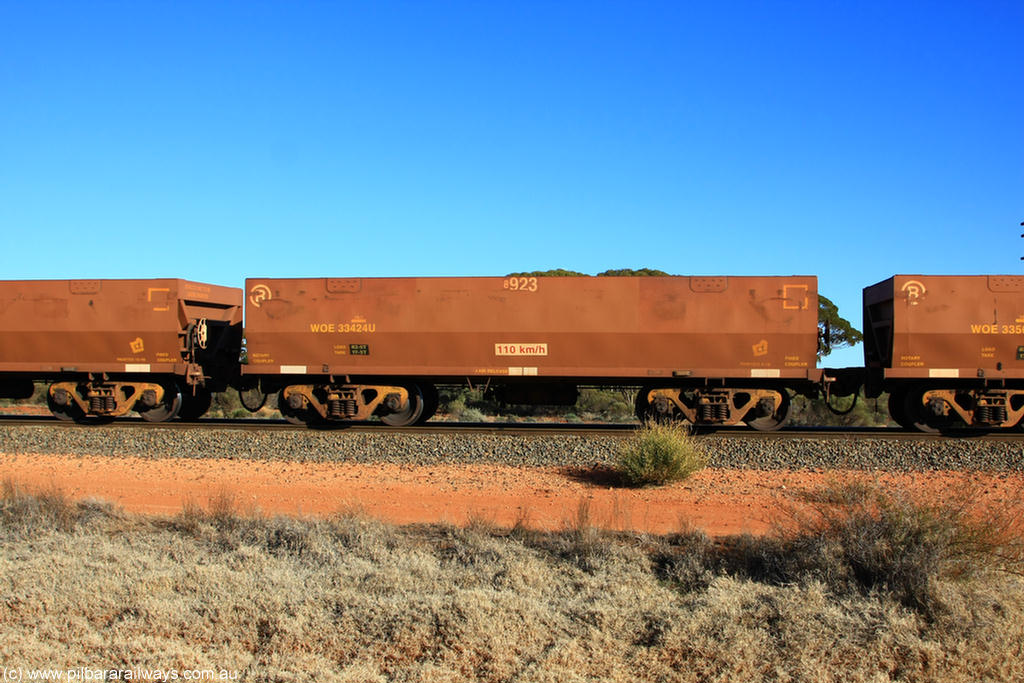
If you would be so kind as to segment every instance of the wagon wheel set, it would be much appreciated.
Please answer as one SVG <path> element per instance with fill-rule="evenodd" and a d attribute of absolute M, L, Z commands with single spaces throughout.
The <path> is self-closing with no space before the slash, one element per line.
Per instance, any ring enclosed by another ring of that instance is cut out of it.
<path fill-rule="evenodd" d="M 205 388 L 183 389 L 173 380 L 151 381 L 110 381 L 101 383 L 68 381 L 56 382 L 49 385 L 46 397 L 49 410 L 59 420 L 90 424 L 106 423 L 135 410 L 143 420 L 150 422 L 165 422 L 178 418 L 189 421 L 197 419 L 208 411 L 212 402 L 212 393 Z"/>
<path fill-rule="evenodd" d="M 403 382 L 399 384 L 327 384 L 289 385 L 276 391 L 278 409 L 286 420 L 294 424 L 320 425 L 332 422 L 366 421 L 375 416 L 388 426 L 399 427 L 423 424 L 435 414 L 440 402 L 436 387 L 431 383 Z"/>
<path fill-rule="evenodd" d="M 776 431 L 789 422 L 791 401 L 787 388 L 722 388 L 709 390 L 690 388 L 657 388 L 646 386 L 638 391 L 635 402 L 635 415 L 641 423 L 668 421 L 686 422 L 694 425 L 725 426 L 744 424 L 758 431 Z"/>
<path fill-rule="evenodd" d="M 978 389 L 967 387 L 937 387 L 928 383 L 912 382 L 892 387 L 888 400 L 889 415 L 903 428 L 929 433 L 950 433 L 970 431 L 976 432 L 997 429 L 1020 428 L 1024 423 L 1024 391 L 1004 389 Z"/>

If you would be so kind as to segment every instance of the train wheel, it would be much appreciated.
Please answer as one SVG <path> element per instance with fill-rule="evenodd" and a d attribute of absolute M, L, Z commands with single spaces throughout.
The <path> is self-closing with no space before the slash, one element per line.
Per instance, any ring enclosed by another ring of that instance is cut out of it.
<path fill-rule="evenodd" d="M 432 384 L 421 384 L 420 388 L 423 400 L 423 408 L 420 417 L 416 420 L 416 424 L 422 424 L 428 421 L 436 412 L 439 406 L 439 395 L 436 387 Z"/>
<path fill-rule="evenodd" d="M 1010 405 L 1013 410 L 1019 410 L 1024 402 L 1024 396 L 1017 395 L 1010 399 Z M 1024 416 L 1022 416 L 1015 425 L 1011 426 L 1010 429 L 1020 431 L 1024 431 Z"/>
<path fill-rule="evenodd" d="M 913 422 L 909 420 L 906 412 L 907 402 L 907 391 L 901 388 L 891 391 L 888 398 L 888 410 L 891 418 L 901 427 L 906 430 L 912 431 L 916 429 Z"/>
<path fill-rule="evenodd" d="M 634 413 L 639 422 L 643 425 L 651 423 L 665 424 L 674 422 L 689 423 L 687 417 L 676 407 L 672 401 L 663 396 L 657 396 L 652 404 L 648 398 L 649 394 L 654 388 L 646 385 L 640 389 L 636 396 L 634 403 Z M 680 399 L 688 404 L 692 403 L 696 399 L 690 394 L 678 389 Z"/>
<path fill-rule="evenodd" d="M 81 422 L 85 419 L 85 414 L 65 389 L 58 389 L 55 391 L 47 391 L 47 405 L 52 414 L 59 420 Z"/>
<path fill-rule="evenodd" d="M 659 406 L 649 403 L 648 396 L 653 387 L 645 386 L 638 391 L 634 403 L 634 414 L 642 426 L 651 423 L 666 423 L 683 419 L 676 408 L 662 398 L 661 411 L 657 410 Z"/>
<path fill-rule="evenodd" d="M 172 420 L 179 414 L 183 404 L 182 395 L 176 385 L 169 385 L 164 387 L 164 397 L 162 402 L 152 408 L 146 409 L 136 408 L 143 419 L 148 422 L 164 422 Z"/>
<path fill-rule="evenodd" d="M 757 431 L 775 431 L 780 429 L 788 423 L 790 416 L 790 399 L 788 393 L 784 388 L 778 391 L 781 398 L 780 402 L 775 406 L 774 410 L 771 414 L 750 418 L 745 418 L 746 424 Z M 770 408 L 765 410 L 766 413 Z"/>
<path fill-rule="evenodd" d="M 650 406 L 647 398 L 649 391 L 649 387 L 642 387 L 637 393 L 634 404 L 634 412 L 637 419 L 641 424 L 646 424 L 652 417 L 650 411 Z"/>
<path fill-rule="evenodd" d="M 196 393 L 192 394 L 190 388 L 182 392 L 182 405 L 177 417 L 186 421 L 193 421 L 198 419 L 209 411 L 212 403 L 212 393 L 204 389 L 198 389 Z"/>
<path fill-rule="evenodd" d="M 424 398 L 418 386 L 414 385 L 409 385 L 406 387 L 409 399 L 402 410 L 381 416 L 381 421 L 390 426 L 398 427 L 411 425 L 417 423 L 424 411 Z"/>
<path fill-rule="evenodd" d="M 926 388 L 914 386 L 903 392 L 902 409 L 902 415 L 907 421 L 909 429 L 927 433 L 939 433 L 942 429 L 941 418 L 930 414 L 923 403 L 923 398 Z"/>
<path fill-rule="evenodd" d="M 307 417 L 310 411 L 308 409 L 302 410 L 296 410 L 290 407 L 287 400 L 284 395 L 285 389 L 281 389 L 277 395 L 277 403 L 278 409 L 284 419 L 292 424 L 300 425 L 304 425 L 311 421 Z"/>

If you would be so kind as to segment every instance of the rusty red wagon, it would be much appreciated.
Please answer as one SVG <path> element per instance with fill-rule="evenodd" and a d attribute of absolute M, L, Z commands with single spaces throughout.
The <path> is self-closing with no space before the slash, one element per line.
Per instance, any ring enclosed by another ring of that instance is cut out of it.
<path fill-rule="evenodd" d="M 47 397 L 50 409 L 59 419 L 104 420 L 136 410 L 148 421 L 164 421 L 179 415 L 196 418 L 209 408 L 211 392 L 224 390 L 237 379 L 242 329 L 242 290 L 178 279 L 150 279 L 132 280 L 96 279 L 92 280 L 0 280 L 0 395 L 17 398 L 32 394 L 33 382 L 49 382 Z"/>
<path fill-rule="evenodd" d="M 391 425 L 413 424 L 427 419 L 436 407 L 436 385 L 454 383 L 485 384 L 509 402 L 572 403 L 579 385 L 638 385 L 637 414 L 681 417 L 697 424 L 749 424 L 759 429 L 775 429 L 787 419 L 790 390 L 812 393 L 821 373 L 816 369 L 818 296 L 816 277 L 623 277 L 251 278 L 246 281 L 247 360 L 242 376 L 268 393 L 278 392 L 280 409 L 292 420 L 365 420 L 375 415 Z"/>

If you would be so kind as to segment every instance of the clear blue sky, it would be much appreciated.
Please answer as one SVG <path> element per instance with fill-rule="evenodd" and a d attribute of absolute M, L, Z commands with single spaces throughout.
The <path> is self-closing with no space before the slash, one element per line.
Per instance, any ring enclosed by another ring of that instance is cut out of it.
<path fill-rule="evenodd" d="M 594 273 L 610 268 L 651 267 L 678 274 L 817 274 L 820 288 L 859 326 L 860 288 L 896 273 L 1022 273 L 1024 207 L 1024 4 L 1020 0 L 955 2 L 429 2 L 0 2 L 0 278 L 173 276 L 240 286 L 245 276 L 350 276 L 485 275 L 559 267 Z M 834 355 L 830 365 L 859 363 L 854 353 Z"/>

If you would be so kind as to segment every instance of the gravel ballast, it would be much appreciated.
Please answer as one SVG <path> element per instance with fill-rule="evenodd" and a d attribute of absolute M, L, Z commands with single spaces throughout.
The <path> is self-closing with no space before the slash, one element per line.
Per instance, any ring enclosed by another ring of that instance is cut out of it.
<path fill-rule="evenodd" d="M 579 435 L 551 433 L 523 435 L 484 433 L 439 433 L 291 430 L 246 430 L 235 427 L 147 428 L 114 425 L 96 427 L 0 425 L 0 453 L 20 454 L 31 453 L 166 458 L 216 458 L 296 461 L 301 462 L 383 462 L 409 465 L 479 463 L 519 466 L 591 466 L 613 463 L 622 434 Z M 945 470 L 1024 471 L 1024 443 L 1007 439 L 966 439 L 958 438 L 914 440 L 893 436 L 857 435 L 840 438 L 802 437 L 737 438 L 711 434 L 694 437 L 708 450 L 711 468 L 790 469 L 818 468 L 898 471 Z"/>

